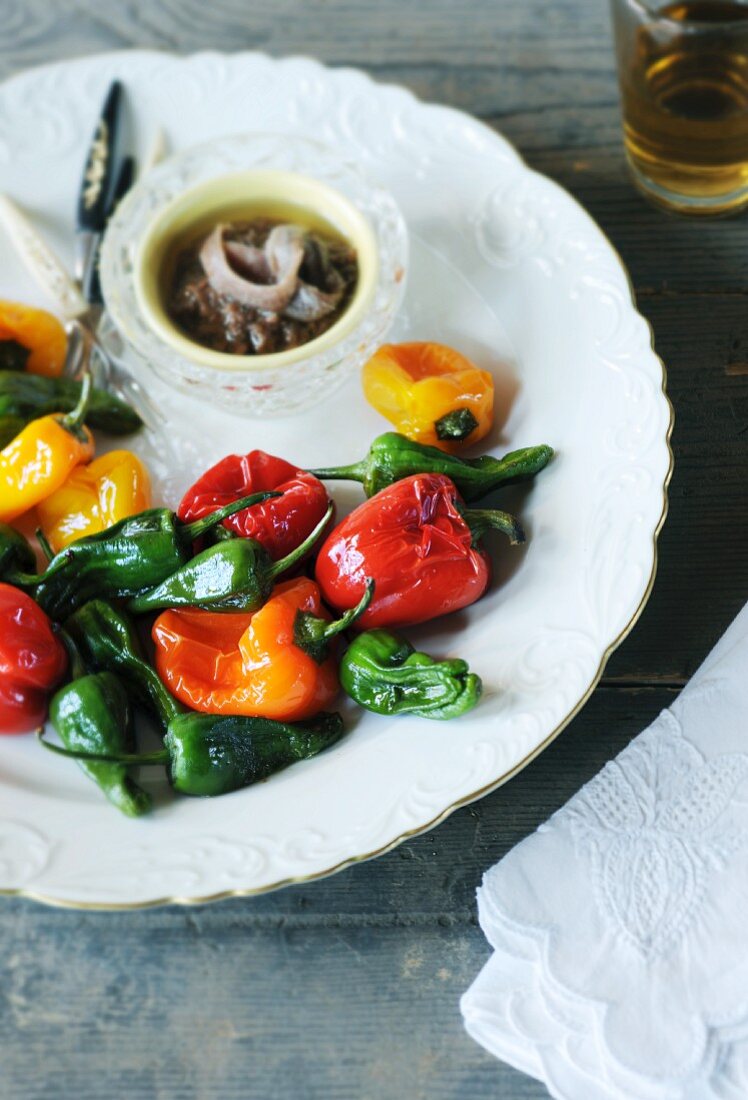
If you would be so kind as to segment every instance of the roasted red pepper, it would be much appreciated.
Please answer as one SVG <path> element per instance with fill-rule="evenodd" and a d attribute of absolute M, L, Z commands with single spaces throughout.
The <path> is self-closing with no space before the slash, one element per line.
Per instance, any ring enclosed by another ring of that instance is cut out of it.
<path fill-rule="evenodd" d="M 186 522 L 201 518 L 219 507 L 256 491 L 279 491 L 282 496 L 242 511 L 224 521 L 224 526 L 242 536 L 252 538 L 261 543 L 275 561 L 292 552 L 311 532 L 322 518 L 329 504 L 327 491 L 319 479 L 288 462 L 255 449 L 246 455 L 229 455 L 211 468 L 186 492 L 177 512 L 179 519 Z"/>
<path fill-rule="evenodd" d="M 512 515 L 496 510 L 470 510 L 465 507 L 452 481 L 442 474 L 419 474 L 398 481 L 361 504 L 329 534 L 318 555 L 315 574 L 326 602 L 340 611 L 354 607 L 364 595 L 368 577 L 374 581 L 374 595 L 368 608 L 356 623 L 357 628 L 400 627 L 426 621 L 469 605 L 482 596 L 490 581 L 490 559 L 476 544 L 482 533 L 490 527 L 503 531 L 513 544 L 524 541 L 523 531 Z"/>
<path fill-rule="evenodd" d="M 11 734 L 27 732 L 40 726 L 46 718 L 49 694 L 60 681 L 67 667 L 67 655 L 63 644 L 54 632 L 47 616 L 31 597 L 11 585 L 0 583 L 0 734 Z"/>

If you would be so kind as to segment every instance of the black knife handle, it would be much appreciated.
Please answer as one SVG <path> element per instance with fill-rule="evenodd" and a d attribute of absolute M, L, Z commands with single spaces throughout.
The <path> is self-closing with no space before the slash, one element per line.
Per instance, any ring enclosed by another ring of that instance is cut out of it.
<path fill-rule="evenodd" d="M 114 81 L 108 91 L 100 117 L 93 135 L 84 169 L 78 203 L 77 218 L 78 231 L 99 231 L 104 228 L 116 161 L 116 149 L 120 124 L 123 88 L 119 81 Z"/>
<path fill-rule="evenodd" d="M 131 155 L 123 156 L 116 178 L 110 202 L 106 210 L 106 217 L 107 221 L 115 211 L 119 203 L 132 187 L 135 180 L 137 165 L 135 158 Z"/>
<path fill-rule="evenodd" d="M 101 242 L 103 234 L 97 234 L 96 240 L 91 252 L 83 275 L 82 286 L 83 295 L 91 305 L 103 305 L 103 298 L 101 290 L 99 270 Z M 114 186 L 111 199 L 106 211 L 107 220 L 111 217 L 121 200 L 133 185 L 136 173 L 136 162 L 133 156 L 128 155 L 122 159 L 119 171 Z"/>

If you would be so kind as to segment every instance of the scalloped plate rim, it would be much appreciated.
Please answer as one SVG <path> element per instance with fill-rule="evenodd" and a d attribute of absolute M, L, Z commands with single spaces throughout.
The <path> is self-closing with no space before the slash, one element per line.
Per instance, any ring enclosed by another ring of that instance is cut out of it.
<path fill-rule="evenodd" d="M 573 708 L 537 746 L 513 767 L 488 784 L 445 807 L 431 820 L 390 838 L 374 851 L 347 856 L 334 864 L 304 875 L 293 876 L 260 886 L 222 890 L 200 896 L 166 895 L 136 902 L 81 901 L 49 895 L 30 886 L 15 888 L 0 888 L 0 895 L 25 897 L 58 907 L 99 910 L 115 910 L 147 908 L 169 904 L 196 905 L 231 897 L 252 896 L 288 885 L 315 880 L 390 850 L 406 839 L 419 835 L 436 826 L 458 808 L 486 795 L 514 776 L 551 743 L 583 707 L 599 682 L 606 664 L 612 653 L 634 627 L 650 596 L 657 571 L 657 539 L 667 516 L 668 504 L 667 490 L 673 471 L 672 433 L 675 413 L 666 391 L 666 369 L 660 357 L 656 356 L 662 369 L 661 396 L 667 407 L 669 418 L 664 442 L 667 449 L 668 463 L 662 486 L 662 509 L 652 535 L 651 568 L 648 580 L 639 602 L 627 623 L 602 653 L 598 667 L 586 690 Z M 469 118 L 472 125 L 482 130 L 516 161 L 522 172 L 542 180 L 574 207 L 603 239 L 628 283 L 631 310 L 647 324 L 652 351 L 655 355 L 651 326 L 639 312 L 628 272 L 618 252 L 596 222 L 565 188 L 541 173 L 529 168 L 519 152 L 502 136 L 485 123 L 456 108 L 423 101 L 410 90 L 394 83 L 380 83 L 361 70 L 351 66 L 327 66 L 313 58 L 302 55 L 274 58 L 259 51 L 244 51 L 234 54 L 226 54 L 213 50 L 198 51 L 182 57 L 165 51 L 132 49 L 116 50 L 33 66 L 11 76 L 0 85 L 3 89 L 17 81 L 63 68 L 68 64 L 110 62 L 139 56 L 156 60 L 181 62 L 186 65 L 198 60 L 237 63 L 256 60 L 282 66 L 303 62 L 321 73 L 354 74 L 359 79 L 363 78 L 372 89 L 389 90 L 418 108 L 451 115 L 456 119 Z"/>

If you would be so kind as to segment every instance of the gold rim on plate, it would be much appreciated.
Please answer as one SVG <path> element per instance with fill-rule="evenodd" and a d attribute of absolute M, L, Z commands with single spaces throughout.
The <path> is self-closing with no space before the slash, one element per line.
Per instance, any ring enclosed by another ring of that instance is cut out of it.
<path fill-rule="evenodd" d="M 453 802 L 427 823 L 402 833 L 375 850 L 346 858 L 327 868 L 310 874 L 286 878 L 264 886 L 232 889 L 201 896 L 169 895 L 141 902 L 92 902 L 52 897 L 28 888 L 0 888 L 0 896 L 30 899 L 54 908 L 107 912 L 148 909 L 169 905 L 196 906 L 233 898 L 259 896 L 288 886 L 311 882 L 327 877 L 355 864 L 384 855 L 405 841 L 426 833 L 440 824 L 455 811 L 493 792 L 520 772 L 551 744 L 583 708 L 599 684 L 610 656 L 630 633 L 640 617 L 651 595 L 658 569 L 658 538 L 668 513 L 668 490 L 674 467 L 674 459 L 671 442 L 675 419 L 674 409 L 667 392 L 667 368 L 654 347 L 654 334 L 650 322 L 638 311 L 635 292 L 629 272 L 620 254 L 598 223 L 594 223 L 616 257 L 626 278 L 634 311 L 647 323 L 651 349 L 662 369 L 661 392 L 669 410 L 669 421 L 665 438 L 669 459 L 662 487 L 662 510 L 652 536 L 653 553 L 651 573 L 645 590 L 629 621 L 602 654 L 598 668 L 587 689 L 575 706 L 545 739 L 511 769 L 494 781 Z M 478 120 L 473 120 L 496 137 L 507 141 L 490 127 Z M 584 210 L 572 194 L 556 184 L 575 205 Z M 131 51 L 111 51 L 98 56 L 114 57 Z M 56 63 L 34 67 L 40 70 L 60 64 Z M 517 153 L 518 159 L 531 171 L 522 157 Z"/>

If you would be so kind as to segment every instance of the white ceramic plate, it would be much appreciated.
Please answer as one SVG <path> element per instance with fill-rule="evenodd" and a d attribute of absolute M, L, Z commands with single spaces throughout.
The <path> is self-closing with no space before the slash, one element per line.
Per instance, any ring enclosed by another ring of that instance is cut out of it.
<path fill-rule="evenodd" d="M 109 80 L 125 80 L 142 153 L 160 123 L 172 149 L 240 130 L 292 131 L 317 137 L 358 157 L 367 175 L 391 190 L 404 211 L 412 237 L 409 288 L 393 336 L 434 339 L 454 345 L 494 371 L 507 416 L 490 441 L 492 451 L 547 441 L 559 454 L 529 493 L 514 496 L 530 537 L 526 551 L 511 552 L 497 542 L 497 582 L 486 598 L 466 612 L 410 635 L 433 653 L 464 656 L 484 679 L 486 694 L 477 711 L 454 723 L 351 715 L 351 734 L 325 755 L 290 769 L 262 785 L 217 800 L 170 800 L 155 775 L 148 780 L 163 797 L 151 817 L 135 821 L 120 817 L 75 767 L 41 751 L 32 738 L 6 738 L 0 746 L 0 888 L 63 904 L 126 906 L 250 893 L 317 876 L 385 850 L 514 775 L 558 733 L 592 692 L 609 653 L 636 621 L 651 588 L 671 462 L 668 439 L 672 416 L 647 324 L 635 310 L 625 270 L 601 231 L 563 189 L 529 170 L 503 138 L 461 112 L 420 103 L 403 89 L 378 85 L 354 70 L 331 71 L 309 60 L 276 61 L 257 55 L 173 57 L 136 51 L 38 68 L 0 86 L 0 188 L 19 201 L 62 255 L 71 256 L 71 219 L 80 169 L 95 114 Z M 174 504 L 195 473 L 230 451 L 261 447 L 311 466 L 356 460 L 386 424 L 365 403 L 355 380 L 304 416 L 261 422 L 214 411 L 152 385 L 168 419 L 163 440 L 148 436 L 137 444 L 152 464 L 164 498 Z M 0 295 L 44 301 L 3 246 Z M 335 495 L 343 509 L 361 499 L 355 486 L 343 486 Z"/>

